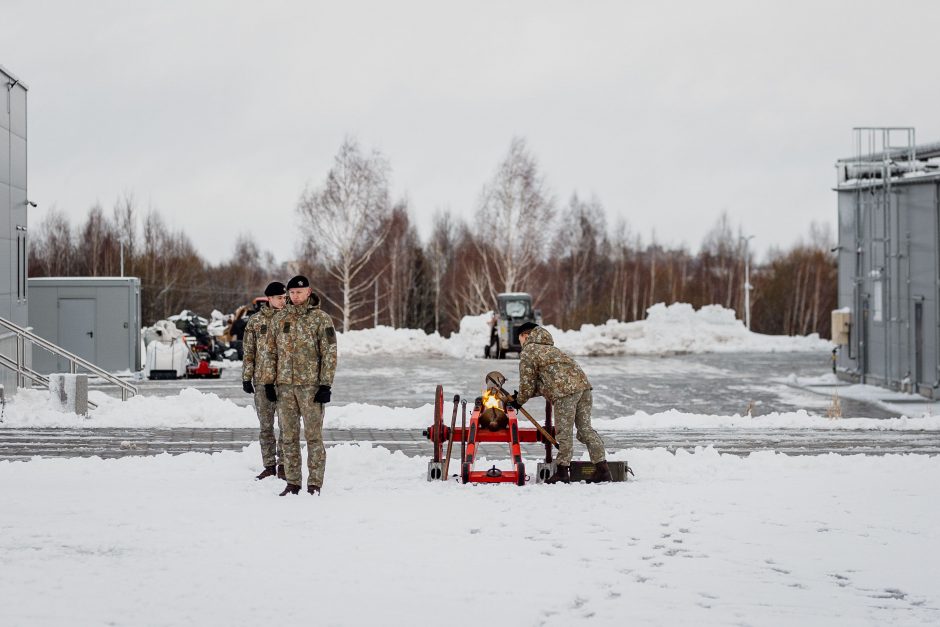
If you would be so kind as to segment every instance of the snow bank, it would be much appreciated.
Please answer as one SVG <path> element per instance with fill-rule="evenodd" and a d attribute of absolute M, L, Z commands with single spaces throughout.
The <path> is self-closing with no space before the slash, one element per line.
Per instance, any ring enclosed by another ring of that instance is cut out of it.
<path fill-rule="evenodd" d="M 742 322 L 736 319 L 734 311 L 715 305 L 706 306 L 696 311 L 690 304 L 678 303 L 667 306 L 661 303 L 648 308 L 646 320 L 626 323 L 612 320 L 603 325 L 584 325 L 578 330 L 563 331 L 548 324 L 556 345 L 572 355 L 642 355 L 719 352 L 790 352 L 831 350 L 832 344 L 815 334 L 807 336 L 769 336 L 748 331 Z M 465 358 L 481 358 L 489 336 L 489 314 L 463 317 L 458 332 L 447 338 L 417 330 L 382 327 L 339 334 L 338 347 L 341 355 L 366 355 L 387 353 L 398 355 L 433 354 Z"/>
<path fill-rule="evenodd" d="M 638 481 L 594 486 L 469 486 L 424 480 L 427 460 L 354 444 L 330 448 L 323 496 L 276 497 L 282 482 L 253 480 L 260 456 L 256 443 L 243 453 L 169 455 L 119 459 L 38 459 L 25 463 L 0 462 L 0 529 L 0 589 L 11 602 L 0 604 L 0 625 L 263 625 L 269 623 L 340 625 L 426 624 L 444 616 L 448 625 L 846 625 L 936 624 L 940 602 L 940 562 L 929 557 L 940 542 L 935 486 L 940 482 L 940 458 L 924 456 L 788 456 L 762 453 L 740 458 L 705 449 L 671 454 L 661 449 L 620 452 L 636 470 Z"/>
<path fill-rule="evenodd" d="M 562 331 L 549 326 L 557 346 L 572 354 L 581 355 L 660 354 L 722 352 L 791 352 L 831 350 L 832 344 L 815 334 L 807 336 L 771 336 L 751 332 L 735 316 L 735 311 L 716 305 L 705 306 L 697 311 L 689 304 L 677 303 L 667 306 L 660 303 L 648 308 L 646 320 L 627 323 L 612 320 L 601 326 L 583 325 L 579 331 Z"/>
<path fill-rule="evenodd" d="M 461 320 L 459 330 L 447 339 L 436 333 L 428 334 L 421 330 L 407 329 L 399 329 L 383 326 L 337 334 L 338 350 L 341 356 L 352 355 L 356 356 L 378 354 L 407 355 L 438 355 L 469 359 L 477 357 L 482 358 L 484 345 L 488 343 L 490 328 L 488 324 L 490 313 L 476 316 L 466 316 Z"/>
<path fill-rule="evenodd" d="M 184 388 L 177 396 L 155 397 L 136 396 L 124 402 L 96 391 L 89 393 L 90 400 L 99 404 L 99 408 L 90 410 L 87 417 L 62 412 L 58 404 L 44 391 L 23 389 L 8 402 L 1 428 L 46 427 L 63 427 L 254 428 L 258 425 L 254 409 L 249 406 L 240 406 L 213 393 L 204 393 L 192 388 Z M 905 431 L 940 431 L 940 415 L 885 419 L 857 418 L 828 419 L 802 410 L 756 416 L 726 416 L 695 414 L 672 410 L 654 414 L 642 412 L 609 420 L 597 419 L 593 421 L 595 428 L 604 431 L 631 431 L 643 429 L 734 428 L 759 429 L 795 429 Z M 423 429 L 433 421 L 433 406 L 429 404 L 415 408 L 381 406 L 357 403 L 342 405 L 328 405 L 324 425 L 327 429 Z"/>

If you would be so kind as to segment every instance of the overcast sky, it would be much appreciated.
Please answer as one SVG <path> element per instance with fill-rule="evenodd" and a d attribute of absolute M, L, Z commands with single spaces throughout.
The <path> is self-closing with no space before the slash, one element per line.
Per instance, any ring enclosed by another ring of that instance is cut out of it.
<path fill-rule="evenodd" d="M 40 206 L 29 215 L 32 229 L 53 206 L 80 220 L 98 200 L 109 210 L 121 193 L 132 193 L 142 208 L 156 207 L 173 227 L 183 229 L 212 262 L 229 257 L 235 236 L 248 232 L 282 261 L 295 253 L 296 201 L 306 184 L 320 184 L 346 134 L 383 153 L 391 162 L 393 194 L 407 197 L 424 234 L 436 208 L 471 216 L 483 187 L 515 135 L 526 138 L 560 204 L 574 192 L 601 200 L 612 222 L 621 217 L 645 238 L 696 249 L 723 210 L 750 235 L 758 249 L 795 242 L 814 220 L 835 223 L 834 160 L 853 153 L 853 125 L 914 125 L 919 142 L 940 141 L 940 84 L 937 67 L 940 2 L 557 2 L 265 1 L 56 2 L 0 0 L 0 63 L 29 86 L 29 195 Z"/>

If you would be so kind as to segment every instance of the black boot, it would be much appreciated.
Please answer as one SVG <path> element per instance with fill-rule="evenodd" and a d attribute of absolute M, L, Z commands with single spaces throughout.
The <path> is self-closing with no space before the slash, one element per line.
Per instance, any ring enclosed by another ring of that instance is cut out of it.
<path fill-rule="evenodd" d="M 613 480 L 606 460 L 596 463 L 594 473 L 587 479 L 587 483 L 594 483 L 609 482 Z"/>
<path fill-rule="evenodd" d="M 284 489 L 278 496 L 284 496 L 290 494 L 296 495 L 299 494 L 300 486 L 295 484 L 288 483 Z"/>
<path fill-rule="evenodd" d="M 312 484 L 307 486 L 307 490 L 308 494 L 315 495 L 319 495 L 320 493 L 320 486 L 314 485 Z"/>
<path fill-rule="evenodd" d="M 560 464 L 556 466 L 556 471 L 550 478 L 546 480 L 547 484 L 563 483 L 567 484 L 570 483 L 570 471 L 569 466 L 561 465 Z"/>
<path fill-rule="evenodd" d="M 261 480 L 276 474 L 275 466 L 274 465 L 270 466 L 266 466 L 260 474 L 256 476 L 256 480 Z"/>
<path fill-rule="evenodd" d="M 276 473 L 277 471 L 277 478 L 282 480 L 286 480 L 286 476 L 284 468 L 284 464 L 278 464 L 276 468 L 277 468 Z"/>

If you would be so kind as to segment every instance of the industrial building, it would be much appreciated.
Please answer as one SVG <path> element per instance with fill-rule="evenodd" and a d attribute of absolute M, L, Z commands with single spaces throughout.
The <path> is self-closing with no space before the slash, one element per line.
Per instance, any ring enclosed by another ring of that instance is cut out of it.
<path fill-rule="evenodd" d="M 0 66 L 0 156 L 0 261 L 0 317 L 22 327 L 26 326 L 28 321 L 27 298 L 27 211 L 29 204 L 27 192 L 27 88 L 14 74 Z M 15 333 L 0 325 L 0 358 L 17 359 L 18 344 Z M 0 383 L 8 393 L 15 389 L 17 378 L 12 369 L 0 367 Z"/>
<path fill-rule="evenodd" d="M 836 367 L 839 378 L 919 393 L 932 398 L 940 395 L 940 203 L 940 142 L 917 145 L 913 127 L 867 127 L 855 129 L 855 155 L 837 161 L 838 238 L 838 310 L 833 312 L 833 341 L 837 344 Z"/>

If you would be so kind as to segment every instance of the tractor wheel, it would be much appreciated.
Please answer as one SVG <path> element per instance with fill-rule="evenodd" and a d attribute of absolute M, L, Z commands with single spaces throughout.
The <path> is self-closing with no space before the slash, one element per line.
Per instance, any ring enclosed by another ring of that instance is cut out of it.
<path fill-rule="evenodd" d="M 524 486 L 526 481 L 525 472 L 525 467 L 523 463 L 517 463 L 515 469 L 517 473 L 517 479 L 516 484 L 519 486 Z"/>
<path fill-rule="evenodd" d="M 470 480 L 470 463 L 463 463 L 461 467 L 461 480 L 463 484 L 467 484 Z"/>

